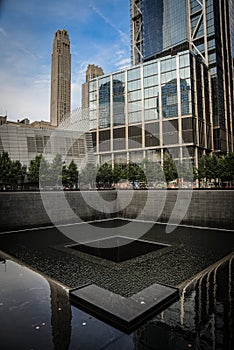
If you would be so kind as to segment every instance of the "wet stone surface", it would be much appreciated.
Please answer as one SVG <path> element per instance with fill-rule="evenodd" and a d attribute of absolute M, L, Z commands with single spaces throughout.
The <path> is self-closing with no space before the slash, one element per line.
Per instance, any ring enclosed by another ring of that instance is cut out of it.
<path fill-rule="evenodd" d="M 118 263 L 110 261 L 82 252 L 73 251 L 65 246 L 74 242 L 56 228 L 20 232 L 0 235 L 1 249 L 22 261 L 63 283 L 69 287 L 73 288 L 89 284 L 93 284 L 125 297 L 129 297 L 154 283 L 158 283 L 176 286 L 217 261 L 232 251 L 234 247 L 234 235 L 230 232 L 183 227 L 178 227 L 170 234 L 165 233 L 165 224 L 154 224 L 142 238 L 150 241 L 170 245 L 162 249 L 157 250 L 135 258 Z M 146 232 L 146 223 L 134 223 L 136 229 L 128 232 L 127 221 L 115 220 L 92 225 L 85 224 L 69 226 L 69 234 L 72 230 L 81 235 L 85 233 L 87 240 L 100 234 L 99 230 L 95 236 L 95 228 L 103 228 L 103 237 L 108 237 L 109 229 L 118 226 L 122 229 L 126 224 L 126 236 L 134 238 L 135 232 Z"/>

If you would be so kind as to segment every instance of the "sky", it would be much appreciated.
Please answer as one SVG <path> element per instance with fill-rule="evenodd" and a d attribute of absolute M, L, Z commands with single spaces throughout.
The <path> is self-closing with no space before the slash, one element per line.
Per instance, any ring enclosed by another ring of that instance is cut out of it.
<path fill-rule="evenodd" d="M 70 38 L 72 61 L 72 75 L 71 100 L 72 110 L 81 106 L 81 86 L 85 79 L 85 73 L 88 64 L 95 64 L 101 66 L 105 73 L 113 72 L 130 65 L 130 27 L 129 0 L 124 0 L 0 0 L 0 115 L 7 115 L 9 120 L 14 121 L 28 117 L 30 121 L 41 120 L 50 121 L 50 89 L 52 45 L 55 32 L 59 29 L 67 29 Z"/>

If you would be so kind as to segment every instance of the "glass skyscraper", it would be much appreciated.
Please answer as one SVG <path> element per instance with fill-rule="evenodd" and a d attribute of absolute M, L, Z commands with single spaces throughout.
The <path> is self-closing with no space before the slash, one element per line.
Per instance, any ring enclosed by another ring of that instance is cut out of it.
<path fill-rule="evenodd" d="M 216 153 L 220 155 L 233 151 L 233 5 L 233 1 L 220 0 L 130 0 L 132 48 L 132 66 L 122 71 L 110 74 L 91 80 L 89 87 L 90 127 L 99 164 L 106 162 L 129 162 L 140 163 L 145 158 L 162 162 L 165 151 L 171 153 L 176 162 L 189 160 L 197 167 L 199 158 L 204 154 Z"/>
<path fill-rule="evenodd" d="M 110 162 L 125 163 L 129 161 L 140 164 L 146 158 L 155 161 L 162 161 L 165 152 L 171 153 L 176 161 L 183 159 L 195 163 L 204 150 L 212 148 L 212 141 L 210 115 L 210 99 L 206 87 L 208 79 L 208 70 L 205 64 L 197 58 L 195 54 L 188 50 L 175 54 L 152 60 L 126 69 L 122 71 L 96 78 L 90 81 L 89 91 L 90 121 L 90 127 L 99 164 Z"/>
<path fill-rule="evenodd" d="M 143 33 L 143 56 L 145 60 L 159 53 L 186 41 L 187 39 L 186 20 L 187 16 L 186 7 L 186 0 L 176 0 L 178 1 L 170 0 L 146 0 L 142 2 Z"/>
<path fill-rule="evenodd" d="M 148 60 L 183 51 L 187 48 L 193 52 L 209 67 L 210 76 L 207 87 L 211 96 L 211 120 L 213 132 L 213 151 L 221 154 L 233 150 L 233 68 L 234 46 L 234 25 L 233 20 L 234 12 L 232 0 L 131 0 L 131 24 L 132 46 L 132 64 L 142 63 Z"/>

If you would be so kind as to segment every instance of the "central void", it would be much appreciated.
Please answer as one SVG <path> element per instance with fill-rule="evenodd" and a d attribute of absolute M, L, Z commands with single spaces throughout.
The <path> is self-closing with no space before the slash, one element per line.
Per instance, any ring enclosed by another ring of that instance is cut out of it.
<path fill-rule="evenodd" d="M 109 260 L 117 263 L 141 256 L 148 253 L 164 248 L 169 245 L 152 242 L 143 240 L 134 240 L 130 238 L 121 236 L 116 236 L 108 238 L 101 239 L 79 244 L 66 246 L 68 248 L 85 253 L 101 258 Z"/>

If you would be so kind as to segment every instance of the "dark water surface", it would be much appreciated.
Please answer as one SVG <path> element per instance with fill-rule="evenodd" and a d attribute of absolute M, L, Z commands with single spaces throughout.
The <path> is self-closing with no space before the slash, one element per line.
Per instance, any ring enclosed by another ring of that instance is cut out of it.
<path fill-rule="evenodd" d="M 163 225 L 156 225 L 144 235 L 144 239 L 170 245 L 166 248 L 117 264 L 100 258 L 77 252 L 71 254 L 65 246 L 72 242 L 55 228 L 43 230 L 29 231 L 0 235 L 1 249 L 23 262 L 18 262 L 3 253 L 0 256 L 0 314 L 1 318 L 0 337 L 0 348 L 4 350 L 20 349 L 64 349 L 99 350 L 103 349 L 130 350 L 148 350 L 215 349 L 230 350 L 234 348 L 234 309 L 233 305 L 234 285 L 233 232 L 203 230 L 181 227 L 169 235 L 165 235 Z M 87 314 L 70 304 L 68 293 L 69 288 L 88 283 L 95 283 L 102 287 L 127 296 L 154 282 L 164 283 L 179 287 L 181 292 L 180 300 L 136 330 L 132 334 L 128 335 Z M 98 224 L 103 226 L 105 230 L 118 222 Z M 76 229 L 83 233 L 87 228 L 76 225 Z M 39 273 L 24 265 L 26 263 L 44 274 Z M 134 232 L 126 232 L 126 236 L 134 237 Z M 144 224 L 136 223 L 136 230 Z"/>
<path fill-rule="evenodd" d="M 229 350 L 233 349 L 233 282 L 231 278 L 233 274 L 233 260 L 229 259 L 221 265 L 218 265 L 185 288 L 179 301 L 131 334 L 127 335 L 102 322 L 70 305 L 67 293 L 61 286 L 22 265 L 7 259 L 1 261 L 0 266 L 1 287 L 0 302 L 1 325 L 0 330 L 1 349 L 5 350 L 20 349 L 79 349 L 83 350 L 120 349 L 132 350 L 155 349 L 218 349 Z"/>

